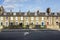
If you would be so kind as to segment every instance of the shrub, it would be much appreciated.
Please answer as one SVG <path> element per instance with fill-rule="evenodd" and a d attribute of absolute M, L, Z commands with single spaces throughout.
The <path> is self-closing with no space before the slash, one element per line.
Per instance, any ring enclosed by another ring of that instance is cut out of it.
<path fill-rule="evenodd" d="M 46 25 L 42 26 L 40 26 L 40 29 L 46 29 Z"/>

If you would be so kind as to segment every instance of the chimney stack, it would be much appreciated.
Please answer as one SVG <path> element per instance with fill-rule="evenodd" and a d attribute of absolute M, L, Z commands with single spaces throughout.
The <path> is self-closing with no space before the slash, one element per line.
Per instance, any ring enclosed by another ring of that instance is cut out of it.
<path fill-rule="evenodd" d="M 19 15 L 21 15 L 21 10 L 19 10 Z"/>
<path fill-rule="evenodd" d="M 30 15 L 30 10 L 26 13 Z"/>
<path fill-rule="evenodd" d="M 10 10 L 10 15 L 12 15 L 12 10 Z"/>
<path fill-rule="evenodd" d="M 35 12 L 35 17 L 37 14 L 37 12 Z"/>
<path fill-rule="evenodd" d="M 39 14 L 39 10 L 37 10 L 37 14 Z"/>

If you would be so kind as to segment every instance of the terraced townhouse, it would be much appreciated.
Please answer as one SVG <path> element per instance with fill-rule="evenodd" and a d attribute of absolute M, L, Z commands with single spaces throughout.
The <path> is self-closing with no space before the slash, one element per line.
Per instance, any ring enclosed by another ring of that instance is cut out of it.
<path fill-rule="evenodd" d="M 56 29 L 60 28 L 60 12 L 55 12 L 55 13 L 50 11 L 52 10 L 49 8 L 47 8 L 46 12 L 41 12 L 38 10 L 35 12 L 29 12 L 31 11 L 25 12 L 12 12 L 12 10 L 9 11 L 11 12 L 7 12 L 5 11 L 3 6 L 1 6 L 0 9 L 0 25 L 3 26 L 7 26 L 8 27 L 10 25 L 17 25 L 21 23 L 25 24 L 23 25 L 28 25 L 33 24 L 39 26 L 37 25 L 41 25 L 42 28 L 45 24 L 46 26 L 46 28 L 56 28 Z"/>

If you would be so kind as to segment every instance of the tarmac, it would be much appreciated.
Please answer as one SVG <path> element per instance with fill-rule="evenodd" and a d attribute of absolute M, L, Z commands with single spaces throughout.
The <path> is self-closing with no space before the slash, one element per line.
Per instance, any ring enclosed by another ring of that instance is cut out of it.
<path fill-rule="evenodd" d="M 0 40 L 60 40 L 60 31 L 56 30 L 52 30 L 48 29 L 50 30 L 46 29 L 5 29 L 1 31 L 0 34 Z"/>

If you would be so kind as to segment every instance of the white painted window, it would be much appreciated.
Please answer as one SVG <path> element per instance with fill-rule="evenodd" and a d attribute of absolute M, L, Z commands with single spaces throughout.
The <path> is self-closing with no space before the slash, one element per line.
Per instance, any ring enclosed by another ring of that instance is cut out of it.
<path fill-rule="evenodd" d="M 5 20 L 8 20 L 8 17 L 6 17 Z"/>
<path fill-rule="evenodd" d="M 27 20 L 28 20 L 28 17 L 24 18 Z"/>
<path fill-rule="evenodd" d="M 18 20 L 18 17 L 15 17 L 16 20 Z"/>
<path fill-rule="evenodd" d="M 27 12 L 24 14 L 27 15 Z"/>
<path fill-rule="evenodd" d="M 1 17 L 1 20 L 3 20 L 3 17 Z"/>
<path fill-rule="evenodd" d="M 36 20 L 39 20 L 39 17 L 36 17 Z"/>
<path fill-rule="evenodd" d="M 21 20 L 23 20 L 23 17 L 21 17 Z"/>
<path fill-rule="evenodd" d="M 6 13 L 3 14 L 6 15 Z"/>
<path fill-rule="evenodd" d="M 44 17 L 42 17 L 42 20 L 44 20 Z"/>
<path fill-rule="evenodd" d="M 34 17 L 31 17 L 31 20 L 34 20 Z"/>
<path fill-rule="evenodd" d="M 13 17 L 10 17 L 11 20 L 13 20 Z"/>

